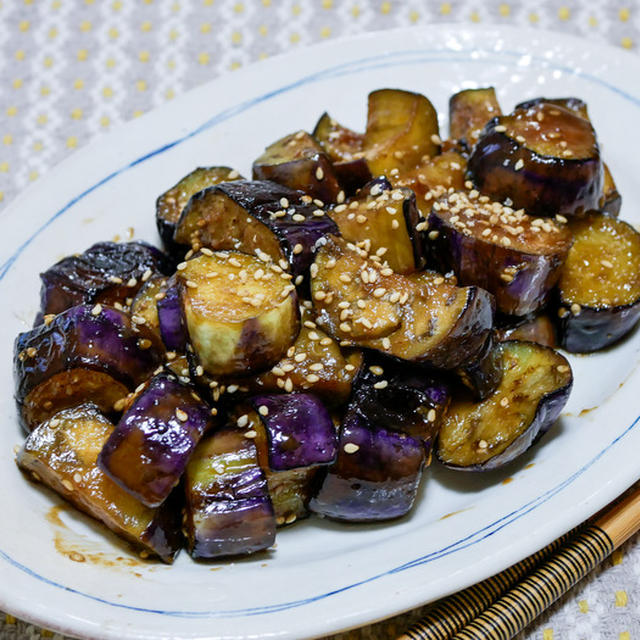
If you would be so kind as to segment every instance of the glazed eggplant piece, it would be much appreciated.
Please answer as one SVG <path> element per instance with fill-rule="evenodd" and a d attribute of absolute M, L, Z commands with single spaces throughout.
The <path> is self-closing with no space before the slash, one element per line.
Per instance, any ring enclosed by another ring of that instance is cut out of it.
<path fill-rule="evenodd" d="M 439 460 L 448 467 L 466 471 L 481 471 L 499 468 L 514 460 L 536 442 L 556 421 L 569 396 L 573 380 L 571 369 L 567 360 L 562 355 L 547 347 L 527 342 L 510 341 L 500 344 L 503 374 L 501 382 L 497 390 L 484 400 L 479 402 L 460 394 L 454 398 L 446 414 L 439 434 L 436 452 Z"/>
<path fill-rule="evenodd" d="M 310 509 L 317 514 L 334 519 L 355 522 L 372 522 L 397 518 L 407 514 L 413 505 L 424 467 L 425 449 L 421 440 L 399 432 L 375 427 L 361 412 L 349 410 L 340 429 L 338 453 L 336 462 L 329 467 L 318 491 L 309 504 Z"/>
<path fill-rule="evenodd" d="M 127 396 L 128 392 L 149 378 L 151 374 L 162 362 L 163 350 L 156 337 L 142 325 L 136 326 L 125 313 L 110 307 L 80 305 L 70 309 L 32 330 L 19 334 L 14 344 L 14 370 L 17 404 L 23 426 L 29 431 L 58 411 L 86 401 L 95 402 L 104 413 L 113 412 L 120 400 Z"/>
<path fill-rule="evenodd" d="M 190 247 L 173 242 L 176 227 L 182 212 L 191 197 L 198 192 L 208 187 L 224 182 L 244 179 L 236 170 L 223 166 L 214 167 L 199 167 L 185 176 L 176 184 L 157 198 L 156 205 L 156 224 L 159 234 L 166 249 L 173 255 L 181 258 Z"/>
<path fill-rule="evenodd" d="M 166 562 L 171 564 L 182 543 L 180 528 L 180 501 L 175 493 L 160 507 L 153 509 L 145 506 L 111 480 L 100 468 L 97 463 L 98 453 L 113 431 L 113 426 L 100 412 L 94 404 L 86 403 L 59 412 L 39 425 L 29 436 L 17 456 L 17 465 L 33 479 L 48 486 L 80 510 L 103 523 L 118 535 L 127 540 L 140 549 L 140 556 L 156 555 Z"/>
<path fill-rule="evenodd" d="M 159 337 L 161 336 L 160 329 L 160 324 L 158 314 L 158 303 L 166 295 L 167 283 L 167 278 L 161 275 L 157 275 L 147 280 L 137 293 L 130 305 L 130 315 L 145 322 L 139 322 Z"/>
<path fill-rule="evenodd" d="M 640 317 L 640 234 L 626 222 L 597 213 L 571 224 L 574 241 L 562 271 L 558 286 L 560 306 L 558 310 L 560 342 L 563 347 L 572 352 L 589 352 L 604 348 L 620 339 L 632 329 Z"/>
<path fill-rule="evenodd" d="M 343 238 L 364 248 L 370 253 L 382 257 L 396 273 L 409 273 L 420 270 L 425 264 L 423 245 L 420 230 L 421 219 L 417 208 L 415 194 L 409 189 L 389 189 L 378 180 L 374 180 L 359 191 L 354 197 L 330 210 L 329 214 L 336 224 Z"/>
<path fill-rule="evenodd" d="M 495 117 L 503 114 L 493 87 L 470 89 L 463 90 L 451 96 L 449 103 L 449 138 L 460 141 L 470 152 L 478 140 L 486 124 Z"/>
<path fill-rule="evenodd" d="M 584 101 L 576 97 L 556 98 L 551 98 L 540 97 L 524 101 L 516 105 L 515 109 L 529 109 L 538 107 L 540 104 L 544 104 L 558 106 L 568 110 L 574 113 L 578 116 L 590 122 L 587 105 Z"/>
<path fill-rule="evenodd" d="M 195 250 L 206 247 L 216 250 L 234 250 L 269 258 L 284 268 L 290 268 L 294 277 L 303 276 L 312 260 L 312 249 L 318 239 L 337 230 L 335 223 L 306 195 L 269 181 L 239 181 L 219 185 L 200 192 L 193 197 L 183 212 L 176 231 L 176 240 L 181 243 L 188 244 Z"/>
<path fill-rule="evenodd" d="M 109 305 L 125 305 L 127 299 L 134 296 L 146 280 L 156 274 L 168 274 L 173 266 L 168 259 L 159 249 L 140 241 L 125 243 L 103 242 L 94 244 L 82 254 L 66 257 L 39 275 L 42 281 L 41 294 L 41 314 L 37 323 L 45 316 L 60 313 L 76 305 L 98 303 Z"/>
<path fill-rule="evenodd" d="M 224 556 L 253 553 L 271 547 L 275 541 L 276 522 L 265 476 L 260 468 L 255 443 L 243 435 L 243 431 L 233 428 L 223 428 L 202 439 L 188 463 L 185 478 L 186 504 L 183 524 L 189 552 L 195 558 L 209 559 Z"/>
<path fill-rule="evenodd" d="M 603 192 L 599 204 L 599 209 L 604 213 L 613 217 L 617 217 L 620 211 L 622 202 L 622 197 L 618 190 L 610 170 L 607 164 L 603 163 L 604 174 L 603 187 Z"/>
<path fill-rule="evenodd" d="M 320 468 L 335 461 L 337 446 L 337 434 L 330 414 L 317 397 L 307 393 L 255 395 L 235 409 L 237 425 L 246 430 L 245 435 L 252 438 L 257 446 L 259 462 L 266 476 L 277 525 L 290 524 L 308 515 L 307 505 L 311 495 L 316 475 Z"/>
<path fill-rule="evenodd" d="M 400 432 L 422 441 L 428 454 L 439 429 L 444 414 L 450 402 L 449 386 L 442 373 L 406 363 L 399 363 L 390 359 L 382 358 L 371 352 L 366 355 L 364 363 L 355 382 L 350 405 L 350 409 L 362 414 L 369 424 L 376 428 Z"/>
<path fill-rule="evenodd" d="M 248 378 L 244 377 L 229 381 L 239 386 L 246 386 L 252 393 L 288 392 L 312 392 L 330 406 L 342 405 L 348 400 L 352 387 L 352 383 L 361 365 L 362 355 L 360 351 L 350 350 L 343 352 L 337 341 L 321 330 L 312 319 L 312 315 L 308 310 L 300 308 L 302 323 L 298 336 L 283 358 L 267 371 Z"/>
<path fill-rule="evenodd" d="M 547 347 L 556 348 L 557 344 L 556 329 L 553 321 L 547 314 L 543 313 L 519 318 L 507 317 L 499 317 L 496 322 L 496 327 L 494 333 L 498 341 L 516 340 L 533 342 Z"/>
<path fill-rule="evenodd" d="M 428 215 L 434 196 L 438 197 L 452 188 L 457 191 L 465 189 L 467 162 L 466 158 L 457 151 L 453 150 L 447 150 L 432 158 L 426 159 L 410 171 L 394 176 L 393 182 L 395 187 L 405 187 L 411 189 L 415 194 L 419 210 L 424 212 L 424 218 Z"/>
<path fill-rule="evenodd" d="M 448 369 L 457 367 L 474 359 L 484 346 L 492 325 L 493 303 L 491 295 L 478 287 L 457 287 L 450 284 L 441 275 L 430 272 L 407 275 L 395 274 L 391 269 L 368 257 L 365 251 L 335 236 L 329 236 L 323 240 L 317 251 L 311 279 L 311 288 L 316 314 L 316 323 L 345 346 L 374 349 L 394 357 Z"/>
<path fill-rule="evenodd" d="M 565 107 L 541 102 L 527 108 L 516 109 L 511 115 L 496 117 L 488 123 L 471 156 L 468 165 L 469 175 L 476 188 L 491 198 L 538 216 L 575 216 L 597 207 L 603 188 L 603 168 L 596 136 L 591 123 Z"/>
<path fill-rule="evenodd" d="M 484 347 L 476 359 L 456 370 L 456 374 L 458 378 L 472 393 L 476 400 L 484 400 L 497 389 L 502 379 L 503 371 L 502 372 L 501 351 L 494 338 L 495 331 L 488 337 Z"/>
<path fill-rule="evenodd" d="M 252 171 L 253 180 L 269 180 L 285 186 L 293 190 L 299 190 L 326 203 L 335 202 L 341 189 L 338 179 L 329 158 L 317 141 L 305 131 L 298 131 L 279 140 L 270 145 L 261 156 L 254 161 Z"/>
<path fill-rule="evenodd" d="M 353 161 L 362 157 L 364 146 L 364 134 L 358 133 L 340 124 L 325 111 L 318 121 L 313 131 L 313 137 L 328 156 L 334 164 Z"/>
<path fill-rule="evenodd" d="M 432 263 L 445 270 L 452 268 L 461 284 L 480 286 L 495 295 L 497 309 L 503 313 L 520 316 L 529 314 L 541 307 L 549 300 L 552 290 L 560 276 L 560 270 L 571 245 L 571 234 L 567 227 L 545 218 L 536 218 L 478 195 L 477 190 L 469 193 L 453 193 L 435 202 L 428 218 L 429 231 L 424 235 Z"/>
<path fill-rule="evenodd" d="M 396 171 L 401 174 L 412 169 L 419 164 L 424 156 L 436 156 L 440 150 L 440 141 L 437 114 L 431 102 L 424 95 L 396 89 L 382 89 L 369 93 L 367 123 L 363 143 L 363 148 L 372 176 L 385 175 L 391 179 Z"/>
<path fill-rule="evenodd" d="M 214 423 L 210 410 L 190 387 L 178 382 L 173 374 L 161 373 L 154 376 L 139 393 L 131 405 L 122 416 L 118 424 L 103 447 L 98 459 L 99 466 L 110 478 L 148 507 L 157 507 L 165 501 L 178 483 L 195 448 L 203 435 Z"/>
<path fill-rule="evenodd" d="M 185 353 L 188 338 L 180 293 L 180 288 L 178 278 L 174 276 L 167 285 L 163 296 L 157 303 L 157 316 L 160 334 L 163 342 L 167 349 L 179 353 Z"/>
<path fill-rule="evenodd" d="M 178 277 L 185 324 L 197 365 L 212 375 L 246 375 L 269 368 L 282 358 L 299 333 L 299 312 L 295 288 L 280 268 L 276 272 L 267 264 L 252 256 L 234 251 L 220 252 L 207 251 L 179 265 Z"/>

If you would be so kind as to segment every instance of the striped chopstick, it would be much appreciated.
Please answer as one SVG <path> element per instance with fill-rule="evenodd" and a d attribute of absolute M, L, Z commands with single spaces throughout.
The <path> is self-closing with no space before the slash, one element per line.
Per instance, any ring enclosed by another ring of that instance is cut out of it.
<path fill-rule="evenodd" d="M 397 640 L 510 640 L 604 560 L 640 528 L 640 485 L 623 499 L 610 505 L 590 524 L 583 525 L 566 534 L 543 549 L 501 573 L 441 601 L 421 620 L 413 626 Z"/>

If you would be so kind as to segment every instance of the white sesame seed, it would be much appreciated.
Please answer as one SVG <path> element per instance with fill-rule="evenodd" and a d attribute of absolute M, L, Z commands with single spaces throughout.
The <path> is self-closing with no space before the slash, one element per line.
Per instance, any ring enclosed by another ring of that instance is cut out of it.
<path fill-rule="evenodd" d="M 237 426 L 242 428 L 247 426 L 247 425 L 249 421 L 249 416 L 246 414 L 242 414 L 237 420 Z"/>
<path fill-rule="evenodd" d="M 372 386 L 376 389 L 381 390 L 387 387 L 388 386 L 388 382 L 387 380 L 383 380 L 378 382 L 377 382 Z"/>
<path fill-rule="evenodd" d="M 299 243 L 298 243 L 293 247 L 292 251 L 294 255 L 296 255 L 302 253 L 304 249 L 303 245 Z"/>
<path fill-rule="evenodd" d="M 315 174 L 316 179 L 320 181 L 324 178 L 324 172 L 322 168 L 321 167 L 317 167 Z"/>
<path fill-rule="evenodd" d="M 524 161 L 521 159 L 520 159 L 515 163 L 514 168 L 517 171 L 521 170 L 524 166 Z"/>
<path fill-rule="evenodd" d="M 267 406 L 265 405 L 261 405 L 258 409 L 258 413 L 263 416 L 267 416 L 269 414 L 269 410 Z"/>
<path fill-rule="evenodd" d="M 350 443 L 346 443 L 343 447 L 343 450 L 348 454 L 352 454 L 357 452 L 360 448 L 357 444 L 349 442 Z"/>
<path fill-rule="evenodd" d="M 256 438 L 257 434 L 257 433 L 255 430 L 251 429 L 249 430 L 247 430 L 244 434 L 245 437 L 249 439 L 253 439 Z"/>
<path fill-rule="evenodd" d="M 97 316 L 102 312 L 102 308 L 101 304 L 97 304 L 92 308 L 91 313 L 93 316 Z"/>
<path fill-rule="evenodd" d="M 183 410 L 178 408 L 175 412 L 176 417 L 181 421 L 185 423 L 188 419 L 188 414 L 184 411 Z"/>

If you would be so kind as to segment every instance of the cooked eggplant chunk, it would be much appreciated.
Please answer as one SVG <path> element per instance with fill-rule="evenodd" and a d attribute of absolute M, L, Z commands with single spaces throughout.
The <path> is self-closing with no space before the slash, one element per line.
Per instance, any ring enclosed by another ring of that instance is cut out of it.
<path fill-rule="evenodd" d="M 137 241 L 126 243 L 102 242 L 95 244 L 81 254 L 67 257 L 61 260 L 40 275 L 42 281 L 41 294 L 41 315 L 58 314 L 75 305 L 97 303 L 110 305 L 125 303 L 127 298 L 132 298 L 145 281 L 155 274 L 168 274 L 171 269 L 171 264 L 167 257 L 156 248 L 143 242 Z"/>
<path fill-rule="evenodd" d="M 328 236 L 318 249 L 312 270 L 311 287 L 318 324 L 344 345 L 376 349 L 388 355 L 443 368 L 454 368 L 474 358 L 484 345 L 492 324 L 493 309 L 492 296 L 483 290 L 475 287 L 460 288 L 447 283 L 444 277 L 431 273 L 422 273 L 403 276 L 367 256 L 366 252 L 335 236 Z"/>
<path fill-rule="evenodd" d="M 160 325 L 158 315 L 158 302 L 164 297 L 167 286 L 167 278 L 159 275 L 151 278 L 142 286 L 134 298 L 130 306 L 130 316 L 144 320 L 144 326 L 155 333 L 160 338 Z"/>
<path fill-rule="evenodd" d="M 177 381 L 172 374 L 160 373 L 151 379 L 123 415 L 101 451 L 98 461 L 99 465 L 114 481 L 149 507 L 156 507 L 163 503 L 180 480 L 190 457 L 205 431 L 213 425 L 213 419 L 209 409 L 189 387 Z"/>
<path fill-rule="evenodd" d="M 435 191 L 447 192 L 451 188 L 457 191 L 465 188 L 465 177 L 468 160 L 455 150 L 448 150 L 432 158 L 426 159 L 412 170 L 393 177 L 394 187 L 405 187 L 410 189 L 415 193 L 419 209 L 428 215 Z"/>
<path fill-rule="evenodd" d="M 351 392 L 352 382 L 360 367 L 362 360 L 362 353 L 353 349 L 343 353 L 338 343 L 313 322 L 311 313 L 301 307 L 302 324 L 298 336 L 283 358 L 269 370 L 252 377 L 244 377 L 231 380 L 232 384 L 246 387 L 254 393 L 284 392 L 312 392 L 330 406 L 340 405 L 347 401 Z"/>
<path fill-rule="evenodd" d="M 463 90 L 451 96 L 449 103 L 449 134 L 452 139 L 461 141 L 468 150 L 472 149 L 478 140 L 485 125 L 494 117 L 503 115 L 493 87 L 473 89 Z"/>
<path fill-rule="evenodd" d="M 422 239 L 418 230 L 421 220 L 416 204 L 416 197 L 410 189 L 384 189 L 378 181 L 374 181 L 360 190 L 356 196 L 330 210 L 329 214 L 336 223 L 343 238 L 365 248 L 370 253 L 384 257 L 391 268 L 398 273 L 410 273 L 421 269 L 425 263 Z"/>
<path fill-rule="evenodd" d="M 604 174 L 602 195 L 599 204 L 599 208 L 602 212 L 614 217 L 618 216 L 621 208 L 622 200 L 621 194 L 619 192 L 610 170 L 607 164 L 603 163 Z"/>
<path fill-rule="evenodd" d="M 159 234 L 165 246 L 173 255 L 182 256 L 189 247 L 174 243 L 175 230 L 181 214 L 191 197 L 196 193 L 208 187 L 224 182 L 244 179 L 237 171 L 228 167 L 220 166 L 218 167 L 200 167 L 183 177 L 180 181 L 167 191 L 158 197 L 156 204 L 156 223 Z"/>
<path fill-rule="evenodd" d="M 305 393 L 270 395 L 254 396 L 235 410 L 237 423 L 256 443 L 260 465 L 265 473 L 278 525 L 290 524 L 308 515 L 307 505 L 312 491 L 314 479 L 319 468 L 334 462 L 337 448 L 337 433 L 328 411 L 314 395 Z"/>
<path fill-rule="evenodd" d="M 396 89 L 382 89 L 369 93 L 367 123 L 363 143 L 364 153 L 373 176 L 384 175 L 392 177 L 395 169 L 401 173 L 413 169 L 425 155 L 434 156 L 440 151 L 440 144 L 437 114 L 431 102 L 424 95 Z"/>
<path fill-rule="evenodd" d="M 524 208 L 530 215 L 551 216 L 558 214 L 566 216 L 578 215 L 598 206 L 603 184 L 603 169 L 595 133 L 590 123 L 566 108 L 546 103 L 540 103 L 525 109 L 516 109 L 511 115 L 496 117 L 487 125 L 468 162 L 469 174 L 476 187 L 484 194 L 517 209 Z"/>
<path fill-rule="evenodd" d="M 484 347 L 476 359 L 458 369 L 456 373 L 461 382 L 470 390 L 476 400 L 483 400 L 495 391 L 501 382 L 503 371 L 502 372 L 501 351 L 499 346 L 495 344 L 494 334 L 490 334 Z"/>
<path fill-rule="evenodd" d="M 469 193 L 454 193 L 435 202 L 428 219 L 429 229 L 425 242 L 434 263 L 445 269 L 452 268 L 462 285 L 474 285 L 484 288 L 495 296 L 497 309 L 504 313 L 521 316 L 531 313 L 546 303 L 560 275 L 560 270 L 571 245 L 571 234 L 566 226 L 561 226 L 552 220 L 533 217 L 478 196 L 476 190 Z"/>
<path fill-rule="evenodd" d="M 113 430 L 113 426 L 99 411 L 95 405 L 88 403 L 61 411 L 45 421 L 30 434 L 17 456 L 17 465 L 36 480 L 40 481 L 58 493 L 80 510 L 102 522 L 117 534 L 141 549 L 141 555 L 154 554 L 170 564 L 181 546 L 182 538 L 180 531 L 180 505 L 171 498 L 161 508 L 153 509 L 145 506 L 113 482 L 97 465 L 97 456 Z"/>
<path fill-rule="evenodd" d="M 554 324 L 550 317 L 544 313 L 542 314 L 519 318 L 511 318 L 503 317 L 498 319 L 495 334 L 499 341 L 516 340 L 534 342 L 541 345 L 553 348 L 557 347 L 556 329 Z"/>
<path fill-rule="evenodd" d="M 336 462 L 330 466 L 316 496 L 311 499 L 309 506 L 313 512 L 335 519 L 356 522 L 368 522 L 392 519 L 406 515 L 413 505 L 422 474 L 425 456 L 423 441 L 398 432 L 374 427 L 360 412 L 348 411 L 340 430 L 338 454 Z"/>
<path fill-rule="evenodd" d="M 299 313 L 295 288 L 288 279 L 282 279 L 282 270 L 275 271 L 267 264 L 247 254 L 230 251 L 202 254 L 182 264 L 178 272 L 185 321 L 191 345 L 198 360 L 198 365 L 211 375 L 245 375 L 271 367 L 282 358 L 297 336 L 299 329 Z"/>
<path fill-rule="evenodd" d="M 283 138 L 270 145 L 261 156 L 254 161 L 252 171 L 254 180 L 270 180 L 294 190 L 299 190 L 326 203 L 335 202 L 341 190 L 339 182 L 329 158 L 315 139 L 304 131 L 299 131 Z"/>
<path fill-rule="evenodd" d="M 498 468 L 514 460 L 540 438 L 553 424 L 558 417 L 569 396 L 573 381 L 571 369 L 568 362 L 563 356 L 549 348 L 526 342 L 510 341 L 501 344 L 503 376 L 498 389 L 483 401 L 476 402 L 462 395 L 454 398 L 446 414 L 438 437 L 437 456 L 446 466 L 462 470 L 479 471 Z"/>
<path fill-rule="evenodd" d="M 312 135 L 329 157 L 334 163 L 349 162 L 362 157 L 364 146 L 364 134 L 358 133 L 343 126 L 325 112 L 322 114 L 315 127 Z"/>
<path fill-rule="evenodd" d="M 551 98 L 539 97 L 522 102 L 516 105 L 515 109 L 526 109 L 535 108 L 544 103 L 545 104 L 559 106 L 572 112 L 578 116 L 590 122 L 587 105 L 583 100 L 574 97 L 560 98 Z"/>
<path fill-rule="evenodd" d="M 268 394 L 253 396 L 249 402 L 265 427 L 268 440 L 268 454 L 269 468 L 274 471 L 282 471 L 300 467 L 306 467 L 331 463 L 335 459 L 337 445 L 335 429 L 329 413 L 319 399 L 307 393 L 295 394 Z"/>
<path fill-rule="evenodd" d="M 257 452 L 254 442 L 237 429 L 224 428 L 204 438 L 197 447 L 187 466 L 185 477 L 186 503 L 184 525 L 189 553 L 195 558 L 216 558 L 222 556 L 252 553 L 272 546 L 275 540 L 276 521 L 264 474 L 258 465 Z"/>
<path fill-rule="evenodd" d="M 560 304 L 558 312 L 560 338 L 563 348 L 573 352 L 589 352 L 603 348 L 617 341 L 633 328 L 640 317 L 640 234 L 627 223 L 602 214 L 594 214 L 572 224 L 574 242 L 566 260 L 558 285 Z"/>
<path fill-rule="evenodd" d="M 442 374 L 419 367 L 382 358 L 371 353 L 366 356 L 364 364 L 355 382 L 350 408 L 362 414 L 370 424 L 377 428 L 397 431 L 411 436 L 423 442 L 428 453 L 432 445 L 450 400 L 449 387 Z"/>
<path fill-rule="evenodd" d="M 131 390 L 146 380 L 162 361 L 162 349 L 156 337 L 142 325 L 136 327 L 125 313 L 112 308 L 96 305 L 74 307 L 57 316 L 50 321 L 18 336 L 14 346 L 14 371 L 16 387 L 16 400 L 23 425 L 28 431 L 58 411 L 86 401 L 95 402 L 104 413 L 112 413 L 115 404 Z"/>
<path fill-rule="evenodd" d="M 188 339 L 177 276 L 170 280 L 163 296 L 157 303 L 157 315 L 159 327 L 159 332 L 167 349 L 179 353 L 185 352 Z"/>
<path fill-rule="evenodd" d="M 289 263 L 294 277 L 305 273 L 312 259 L 312 249 L 318 239 L 328 233 L 335 233 L 337 228 L 334 222 L 307 196 L 270 181 L 240 181 L 209 188 L 195 195 L 184 210 L 176 231 L 176 241 L 190 245 L 195 251 L 203 246 L 216 250 L 235 250 L 260 256 L 268 256 L 276 262 L 283 260 Z"/>

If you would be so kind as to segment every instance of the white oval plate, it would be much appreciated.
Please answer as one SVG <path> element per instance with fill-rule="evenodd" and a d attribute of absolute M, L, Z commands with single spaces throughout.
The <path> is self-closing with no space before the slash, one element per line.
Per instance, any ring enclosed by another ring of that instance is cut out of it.
<path fill-rule="evenodd" d="M 461 88 L 495 85 L 504 109 L 530 97 L 576 95 L 587 101 L 604 150 L 624 199 L 623 216 L 635 223 L 640 222 L 640 184 L 633 161 L 640 146 L 640 60 L 625 53 L 554 33 L 514 29 L 441 26 L 379 33 L 317 46 L 264 62 L 219 79 L 97 141 L 70 158 L 19 197 L 3 212 L 0 287 L 2 340 L 0 344 L 1 413 L 6 419 L 0 435 L 0 607 L 36 623 L 69 634 L 94 638 L 297 638 L 314 636 L 368 623 L 448 594 L 491 575 L 537 550 L 611 501 L 640 476 L 637 387 L 640 333 L 614 349 L 588 357 L 572 357 L 576 384 L 563 418 L 539 445 L 505 471 L 483 474 L 457 474 L 434 466 L 428 473 L 415 512 L 398 522 L 371 526 L 347 526 L 312 518 L 278 535 L 277 550 L 235 563 L 195 564 L 183 553 L 173 567 L 135 562 L 113 536 L 71 510 L 50 513 L 60 500 L 25 480 L 14 465 L 14 447 L 22 440 L 11 395 L 12 339 L 30 325 L 38 304 L 38 273 L 62 255 L 85 249 L 90 243 L 135 229 L 135 236 L 155 241 L 154 198 L 197 165 L 228 164 L 249 175 L 251 162 L 270 141 L 299 128 L 310 130 L 324 109 L 356 130 L 364 127 L 367 92 L 379 87 L 401 87 L 426 93 L 443 115 L 450 95 Z M 83 564 L 68 559 L 74 549 L 88 558 Z"/>

